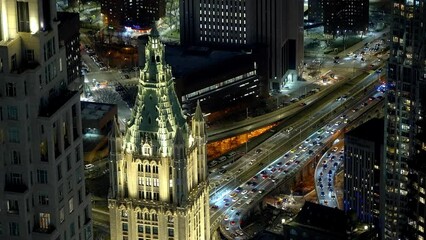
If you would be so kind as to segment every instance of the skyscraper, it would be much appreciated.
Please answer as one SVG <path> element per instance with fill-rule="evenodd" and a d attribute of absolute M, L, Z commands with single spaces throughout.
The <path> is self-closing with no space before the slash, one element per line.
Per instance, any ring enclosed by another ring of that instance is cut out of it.
<path fill-rule="evenodd" d="M 166 63 L 164 57 L 164 46 L 159 40 L 159 35 L 154 27 L 145 49 L 146 61 L 144 69 L 140 73 L 140 77 L 136 102 L 124 136 L 115 133 L 118 141 L 115 145 L 116 152 L 112 154 L 113 170 L 109 203 L 111 231 L 111 239 L 183 239 L 206 240 L 210 239 L 208 173 L 207 169 L 205 121 L 198 103 L 190 130 L 187 124 L 174 89 L 174 85 L 170 67 Z"/>
<path fill-rule="evenodd" d="M 93 239 L 92 228 L 90 198 L 85 188 L 79 92 L 68 89 L 68 84 L 73 81 L 67 79 L 66 50 L 58 35 L 58 20 L 54 0 L 39 1 L 35 0 L 24 1 L 4 0 L 0 2 L 0 157 L 1 168 L 0 195 L 0 239 L 7 239 Z"/>
<path fill-rule="evenodd" d="M 360 221 L 374 227 L 378 227 L 379 213 L 380 171 L 380 163 L 383 158 L 383 119 L 372 119 L 345 134 L 344 174 L 344 208 L 345 212 L 354 212 Z"/>
<path fill-rule="evenodd" d="M 165 0 L 140 0 L 136 1 L 128 0 L 105 0 L 101 2 L 101 12 L 106 16 L 106 21 L 109 25 L 118 26 L 125 26 L 134 28 L 147 27 L 151 24 L 153 20 L 158 20 L 160 18 L 165 16 L 165 9 L 166 5 Z"/>
<path fill-rule="evenodd" d="M 421 0 L 392 0 L 391 22 L 390 55 L 387 72 L 388 78 L 388 86 L 385 111 L 385 159 L 381 167 L 381 178 L 383 179 L 381 187 L 381 211 L 382 235 L 384 239 L 405 239 L 407 226 L 415 226 L 419 233 L 416 239 L 424 239 L 424 229 L 414 225 L 421 219 L 412 219 L 407 216 L 407 212 L 413 211 L 409 207 L 409 186 L 413 180 L 411 176 L 413 172 L 410 166 L 417 157 L 424 153 L 426 144 L 424 140 L 425 129 L 421 123 L 425 117 L 425 107 L 424 100 L 426 93 L 426 66 L 425 62 L 426 58 L 426 0 Z M 425 212 L 423 211 L 421 216 L 424 222 Z M 419 187 L 425 188 L 424 181 Z"/>
<path fill-rule="evenodd" d="M 260 73 L 265 79 L 264 85 L 269 89 L 282 89 L 286 81 L 295 81 L 300 74 L 303 66 L 303 1 L 295 0 L 257 0 L 253 1 L 245 0 L 180 0 L 180 20 L 181 44 L 190 46 L 194 45 L 201 46 L 222 47 L 235 49 L 236 47 L 255 49 L 255 53 L 259 56 L 258 60 Z"/>
<path fill-rule="evenodd" d="M 369 0 L 322 0 L 323 17 L 322 17 L 324 24 L 324 34 L 336 35 L 353 34 L 357 34 L 366 33 L 368 29 L 369 19 Z"/>

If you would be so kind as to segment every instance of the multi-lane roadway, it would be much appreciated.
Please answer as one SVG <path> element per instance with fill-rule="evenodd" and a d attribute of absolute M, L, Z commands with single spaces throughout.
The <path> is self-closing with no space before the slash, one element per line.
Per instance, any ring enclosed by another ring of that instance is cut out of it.
<path fill-rule="evenodd" d="M 297 132 L 303 129 L 309 129 L 313 121 L 306 121 L 290 131 L 285 131 L 279 132 L 235 163 L 231 170 L 221 174 L 216 172 L 211 175 L 211 187 L 213 188 L 211 194 L 211 218 L 212 222 L 219 221 L 222 232 L 226 237 L 234 239 L 245 239 L 250 237 L 242 231 L 239 224 L 242 217 L 255 203 L 266 195 L 276 184 L 289 178 L 299 171 L 305 163 L 322 151 L 331 142 L 333 142 L 347 124 L 350 124 L 351 120 L 355 119 L 367 109 L 374 106 L 383 98 L 372 96 L 378 96 L 376 92 L 370 91 L 366 96 L 356 101 L 343 113 L 338 115 L 326 125 L 318 129 L 308 137 L 303 139 L 297 137 Z M 337 206 L 337 202 L 333 204 L 332 200 L 334 185 L 334 175 L 338 166 L 333 164 L 327 166 L 320 171 L 317 169 L 316 174 L 323 173 L 325 181 L 321 178 L 325 190 L 318 193 L 325 193 L 319 197 L 322 203 L 329 202 L 331 206 Z M 270 154 L 271 151 L 290 139 L 299 143 L 290 150 L 279 157 L 275 159 L 271 159 Z M 330 104 L 330 109 L 325 108 L 313 115 L 313 119 L 325 114 L 336 106 L 341 104 L 340 101 L 345 101 L 340 99 Z M 254 174 L 247 180 L 247 173 L 251 172 L 252 166 L 259 166 L 260 162 L 263 168 Z M 331 149 L 338 153 L 330 154 L 330 158 L 341 160 L 340 149 Z M 330 177 L 331 181 L 327 181 Z"/>

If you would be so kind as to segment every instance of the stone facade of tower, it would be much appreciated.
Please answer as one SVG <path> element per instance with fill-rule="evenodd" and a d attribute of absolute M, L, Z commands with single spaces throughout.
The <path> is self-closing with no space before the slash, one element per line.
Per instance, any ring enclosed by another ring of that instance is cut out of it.
<path fill-rule="evenodd" d="M 206 240 L 210 239 L 208 174 L 206 152 L 206 139 L 205 124 L 199 104 L 189 127 L 184 116 L 176 95 L 170 66 L 165 63 L 164 54 L 164 45 L 159 41 L 158 33 L 154 27 L 145 49 L 146 60 L 144 69 L 141 70 L 137 97 L 131 118 L 128 122 L 126 131 L 122 137 L 119 133 L 111 134 L 116 140 L 113 148 L 111 173 L 112 177 L 109 202 L 111 239 L 125 239 Z"/>

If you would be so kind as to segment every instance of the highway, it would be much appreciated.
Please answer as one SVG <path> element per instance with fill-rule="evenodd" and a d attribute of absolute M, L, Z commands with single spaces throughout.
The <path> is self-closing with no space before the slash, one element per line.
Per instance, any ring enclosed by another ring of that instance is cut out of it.
<path fill-rule="evenodd" d="M 211 175 L 210 180 L 212 189 L 210 204 L 212 208 L 211 213 L 211 223 L 219 222 L 222 233 L 229 239 L 246 239 L 251 236 L 246 235 L 241 229 L 239 225 L 241 217 L 258 201 L 264 197 L 278 182 L 285 181 L 293 176 L 313 157 L 322 151 L 327 143 L 334 141 L 352 117 L 355 118 L 371 107 L 374 106 L 383 99 L 379 98 L 370 101 L 369 98 L 377 93 L 372 90 L 361 99 L 351 99 L 352 104 L 347 103 L 350 99 L 347 99 L 345 104 L 351 105 L 343 114 L 334 114 L 334 119 L 324 126 L 320 128 L 312 128 L 321 118 L 328 115 L 334 109 L 342 105 L 342 100 L 335 100 L 320 110 L 312 114 L 308 120 L 302 119 L 297 125 L 293 126 L 291 131 L 280 131 L 236 162 L 226 173 L 222 174 L 216 172 Z M 306 138 L 301 138 L 302 134 L 306 129 L 312 133 Z M 281 150 L 281 154 L 272 156 L 272 151 L 277 151 Z M 284 145 L 292 146 L 291 150 L 286 152 Z"/>

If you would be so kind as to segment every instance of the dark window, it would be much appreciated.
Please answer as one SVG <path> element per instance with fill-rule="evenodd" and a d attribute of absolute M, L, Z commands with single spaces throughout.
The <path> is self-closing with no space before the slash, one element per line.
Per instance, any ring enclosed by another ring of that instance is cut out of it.
<path fill-rule="evenodd" d="M 30 32 L 29 12 L 28 2 L 24 2 L 18 1 L 17 4 L 18 25 L 18 31 L 21 32 Z"/>
<path fill-rule="evenodd" d="M 26 58 L 28 62 L 33 62 L 34 60 L 34 50 L 30 49 L 27 49 L 26 52 Z"/>
<path fill-rule="evenodd" d="M 14 83 L 7 83 L 6 86 L 6 95 L 9 97 L 15 97 L 16 95 L 16 84 Z"/>

